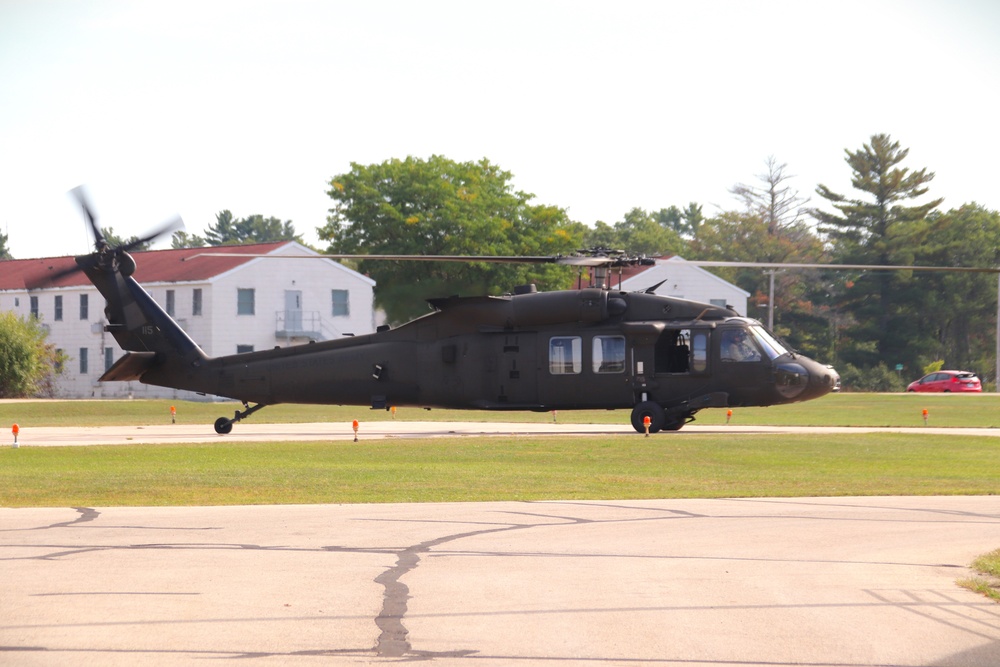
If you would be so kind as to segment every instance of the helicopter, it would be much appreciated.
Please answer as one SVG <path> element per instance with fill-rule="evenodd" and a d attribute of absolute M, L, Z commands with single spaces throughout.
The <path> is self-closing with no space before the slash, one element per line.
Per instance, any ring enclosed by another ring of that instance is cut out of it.
<path fill-rule="evenodd" d="M 75 193 L 95 239 L 95 252 L 75 257 L 76 270 L 81 270 L 105 298 L 106 330 L 126 353 L 100 377 L 100 381 L 131 381 L 235 399 L 245 408 L 215 421 L 215 432 L 228 435 L 235 424 L 267 406 L 282 403 L 366 405 L 376 410 L 400 407 L 538 411 L 593 409 L 631 409 L 631 425 L 638 432 L 678 431 L 702 409 L 773 405 L 815 399 L 839 389 L 839 375 L 833 368 L 791 350 L 758 321 L 740 316 L 733 308 L 654 294 L 655 286 L 639 293 L 614 290 L 608 277 L 615 269 L 653 261 L 603 249 L 569 255 L 526 257 L 352 255 L 357 259 L 555 263 L 589 268 L 595 280 L 590 287 L 541 293 L 534 285 L 522 285 L 501 296 L 455 296 L 427 299 L 433 311 L 398 327 L 381 326 L 373 333 L 283 348 L 209 357 L 132 276 L 137 266 L 129 251 L 176 227 L 174 222 L 150 235 L 111 248 L 81 190 Z"/>

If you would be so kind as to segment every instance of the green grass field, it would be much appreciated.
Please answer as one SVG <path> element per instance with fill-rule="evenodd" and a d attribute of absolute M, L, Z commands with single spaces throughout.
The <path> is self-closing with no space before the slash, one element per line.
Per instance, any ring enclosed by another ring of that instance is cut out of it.
<path fill-rule="evenodd" d="M 862 434 L 843 436 L 733 436 L 673 434 L 647 438 L 637 435 L 601 437 L 493 437 L 286 443 L 250 443 L 227 439 L 211 445 L 0 448 L 0 506 L 49 506 L 195 505 L 465 501 L 566 499 L 992 494 L 1000 492 L 1000 443 L 996 438 L 885 434 Z"/>
<path fill-rule="evenodd" d="M 232 436 L 211 444 L 23 448 L 0 447 L 0 507 L 115 506 L 467 501 L 561 499 L 994 494 L 1000 492 L 1000 439 L 988 437 L 931 434 L 753 435 L 695 433 L 568 437 L 513 437 L 370 440 L 366 441 L 246 443 L 238 440 L 238 425 Z M 793 406 L 734 410 L 733 423 L 751 424 L 922 426 L 921 410 L 927 408 L 932 426 L 1000 426 L 1000 397 L 843 394 Z M 139 425 L 170 422 L 168 401 L 0 402 L 0 422 L 22 426 Z M 375 420 L 391 419 L 389 412 L 352 408 L 276 405 L 252 416 L 252 420 L 276 422 Z M 486 420 L 552 420 L 551 414 L 400 410 L 395 419 Z M 215 417 L 232 412 L 236 405 L 177 402 L 179 423 L 204 423 L 208 432 Z M 559 412 L 557 420 L 626 423 L 627 411 Z M 698 423 L 724 423 L 725 410 L 700 412 Z"/>

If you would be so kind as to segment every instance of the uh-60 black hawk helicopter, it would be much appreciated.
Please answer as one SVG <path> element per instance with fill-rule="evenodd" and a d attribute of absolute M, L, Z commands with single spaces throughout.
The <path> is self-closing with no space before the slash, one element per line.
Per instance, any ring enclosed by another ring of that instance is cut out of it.
<path fill-rule="evenodd" d="M 733 309 L 645 292 L 622 292 L 604 284 L 610 270 L 641 261 L 618 253 L 583 253 L 571 256 L 533 257 L 377 256 L 393 260 L 544 262 L 590 267 L 598 278 L 598 287 L 540 293 L 525 285 L 506 295 L 429 299 L 434 311 L 396 328 L 381 327 L 374 333 L 303 345 L 210 358 L 132 277 L 136 264 L 128 252 L 156 235 L 111 248 L 80 191 L 76 192 L 95 237 L 95 253 L 75 257 L 75 262 L 106 299 L 106 330 L 127 353 L 102 376 L 100 381 L 132 381 L 236 399 L 246 408 L 214 423 L 219 434 L 231 433 L 234 424 L 265 406 L 282 403 L 356 405 L 497 410 L 631 409 L 631 422 L 636 431 L 678 430 L 704 408 L 764 406 L 815 399 L 840 388 L 836 370 L 792 351 L 757 321 L 739 316 Z"/>

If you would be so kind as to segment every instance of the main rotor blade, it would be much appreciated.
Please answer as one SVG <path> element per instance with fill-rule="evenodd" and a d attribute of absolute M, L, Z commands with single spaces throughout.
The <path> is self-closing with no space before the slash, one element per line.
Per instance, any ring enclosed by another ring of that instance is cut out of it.
<path fill-rule="evenodd" d="M 323 254 L 311 255 L 286 255 L 238 253 L 203 252 L 185 259 L 185 261 L 202 257 L 238 257 L 284 259 L 330 259 L 424 261 L 510 263 L 549 263 L 579 266 L 604 266 L 613 264 L 618 260 L 608 257 L 564 256 L 494 256 L 428 255 Z M 816 263 L 783 263 L 683 260 L 685 264 L 702 267 L 733 268 L 800 269 L 860 270 L 869 271 L 897 271 L 902 270 L 940 272 L 994 273 L 1000 273 L 1000 267 L 960 267 L 905 265 L 879 265 Z"/>
<path fill-rule="evenodd" d="M 816 263 L 765 263 L 749 262 L 682 260 L 685 264 L 703 267 L 734 268 L 803 269 L 823 269 L 877 271 L 898 271 L 902 270 L 940 272 L 995 273 L 1000 273 L 1000 267 L 959 267 L 904 265 L 879 265 Z"/>
<path fill-rule="evenodd" d="M 81 185 L 74 188 L 69 192 L 76 198 L 83 211 L 85 217 L 90 227 L 94 237 L 95 244 L 95 248 L 99 249 L 107 244 L 90 205 L 84 186 Z"/>
<path fill-rule="evenodd" d="M 306 255 L 285 255 L 242 253 L 203 252 L 189 257 L 185 261 L 202 257 L 232 257 L 286 259 L 331 259 L 444 262 L 459 262 L 508 263 L 559 264 L 577 266 L 605 266 L 620 260 L 608 257 L 564 256 L 477 256 L 455 255 L 396 255 L 374 254 L 328 254 Z"/>
<path fill-rule="evenodd" d="M 98 256 L 95 252 L 94 254 L 86 255 L 75 257 L 75 263 L 71 266 L 49 274 L 45 276 L 35 284 L 27 288 L 29 289 L 39 289 L 44 288 L 53 284 L 66 276 L 78 273 L 82 271 L 86 268 L 96 266 L 99 260 Z"/>
<path fill-rule="evenodd" d="M 129 251 L 144 244 L 155 240 L 164 235 L 185 227 L 183 220 L 178 216 L 164 223 L 144 236 L 131 241 L 120 246 L 119 250 Z"/>

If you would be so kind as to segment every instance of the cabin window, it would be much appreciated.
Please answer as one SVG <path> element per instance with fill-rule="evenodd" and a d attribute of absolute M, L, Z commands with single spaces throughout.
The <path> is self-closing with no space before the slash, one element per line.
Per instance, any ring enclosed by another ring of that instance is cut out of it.
<path fill-rule="evenodd" d="M 255 315 L 255 290 L 252 288 L 237 288 L 237 315 Z"/>
<path fill-rule="evenodd" d="M 665 329 L 658 338 L 655 347 L 655 374 L 676 373 L 687 373 L 691 371 L 691 329 Z"/>
<path fill-rule="evenodd" d="M 56 295 L 54 298 L 54 321 L 63 321 L 63 299 L 62 295 Z"/>
<path fill-rule="evenodd" d="M 335 289 L 331 291 L 332 297 L 332 316 L 349 316 L 350 312 L 349 305 L 349 290 Z"/>
<path fill-rule="evenodd" d="M 691 337 L 691 371 L 698 373 L 707 371 L 708 362 L 708 337 L 709 335 L 707 331 L 695 331 Z"/>
<path fill-rule="evenodd" d="M 194 288 L 192 294 L 192 316 L 202 316 L 202 288 Z"/>
<path fill-rule="evenodd" d="M 578 374 L 582 373 L 582 338 L 574 336 L 551 337 L 549 347 L 549 369 L 551 374 L 557 375 Z"/>
<path fill-rule="evenodd" d="M 593 372 L 602 374 L 611 373 L 623 373 L 625 369 L 626 354 L 625 349 L 625 338 L 621 336 L 595 336 L 593 340 L 592 356 Z"/>

